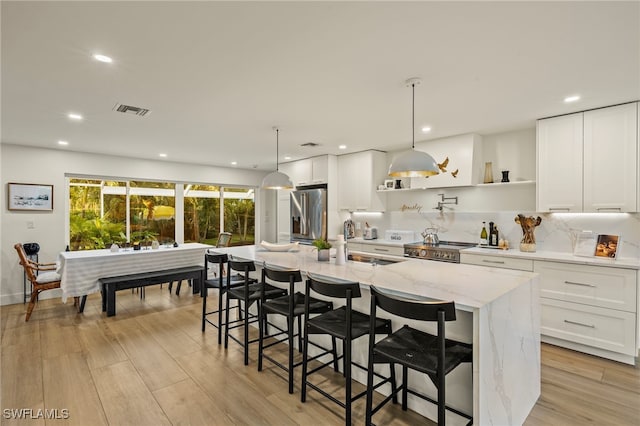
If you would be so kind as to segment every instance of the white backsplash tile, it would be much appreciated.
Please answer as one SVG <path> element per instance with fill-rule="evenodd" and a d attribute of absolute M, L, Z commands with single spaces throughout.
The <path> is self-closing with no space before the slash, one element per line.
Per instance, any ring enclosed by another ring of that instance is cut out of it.
<path fill-rule="evenodd" d="M 521 211 L 507 211 L 486 213 L 442 212 L 391 211 L 377 216 L 362 216 L 356 213 L 351 216 L 354 221 L 364 224 L 365 220 L 371 225 L 379 227 L 378 234 L 382 239 L 386 229 L 415 231 L 417 238 L 426 227 L 437 227 L 440 240 L 471 242 L 478 242 L 483 220 L 486 222 L 487 230 L 489 221 L 493 221 L 497 225 L 501 238 L 507 239 L 512 247 L 518 247 L 522 234 L 521 226 L 513 220 L 519 214 L 543 218 L 542 222 L 536 229 L 535 234 L 538 250 L 572 253 L 573 249 L 572 241 L 574 233 L 583 230 L 589 230 L 596 234 L 611 234 L 620 236 L 618 257 L 629 258 L 640 258 L 640 213 L 541 213 Z"/>

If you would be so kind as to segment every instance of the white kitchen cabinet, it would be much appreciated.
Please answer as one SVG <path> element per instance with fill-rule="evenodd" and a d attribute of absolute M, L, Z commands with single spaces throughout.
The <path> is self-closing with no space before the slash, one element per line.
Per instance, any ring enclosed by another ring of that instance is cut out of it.
<path fill-rule="evenodd" d="M 638 170 L 637 113 L 637 103 L 632 103 L 584 112 L 584 212 L 632 212 L 637 211 L 637 176 Z"/>
<path fill-rule="evenodd" d="M 321 156 L 313 157 L 296 161 L 280 164 L 280 171 L 288 175 L 296 187 L 301 186 L 320 184 L 328 183 L 329 176 L 328 155 L 323 155 Z"/>
<path fill-rule="evenodd" d="M 277 190 L 277 243 L 286 243 L 291 241 L 290 224 L 290 196 L 291 190 L 285 189 Z"/>
<path fill-rule="evenodd" d="M 631 103 L 552 118 L 539 120 L 537 126 L 537 212 L 638 212 L 638 170 L 639 166 L 638 141 L 638 103 Z"/>
<path fill-rule="evenodd" d="M 636 353 L 638 270 L 598 266 L 569 264 L 545 261 L 534 261 L 534 272 L 540 273 L 541 317 L 541 332 L 543 341 L 624 362 L 633 364 Z"/>
<path fill-rule="evenodd" d="M 377 192 L 377 186 L 388 178 L 387 171 L 386 156 L 384 152 L 371 150 L 350 154 L 338 156 L 338 206 L 339 210 L 358 211 L 366 211 L 383 212 L 386 207 L 386 194 Z"/>
<path fill-rule="evenodd" d="M 533 260 L 509 257 L 503 257 L 491 255 L 484 255 L 473 253 L 467 253 L 463 251 L 460 254 L 460 262 L 464 264 L 470 264 L 482 266 L 519 270 L 533 272 Z"/>
<path fill-rule="evenodd" d="M 369 243 L 354 243 L 348 242 L 347 245 L 349 252 L 356 252 L 354 251 L 376 254 L 391 256 L 404 256 L 404 247 L 399 245 L 392 245 Z"/>
<path fill-rule="evenodd" d="M 566 212 L 581 212 L 583 207 L 582 189 L 583 181 L 583 113 L 572 114 L 537 121 L 537 172 L 536 183 L 537 211 Z"/>

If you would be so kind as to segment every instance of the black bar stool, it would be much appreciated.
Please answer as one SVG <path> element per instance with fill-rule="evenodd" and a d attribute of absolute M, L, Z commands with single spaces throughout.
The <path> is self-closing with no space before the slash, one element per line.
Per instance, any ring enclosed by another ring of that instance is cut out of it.
<path fill-rule="evenodd" d="M 205 325 L 207 322 L 218 329 L 218 344 L 222 344 L 222 328 L 224 324 L 222 315 L 224 310 L 223 299 L 228 289 L 244 285 L 245 277 L 238 275 L 230 276 L 228 280 L 225 276 L 226 271 L 225 266 L 228 262 L 228 255 L 224 253 L 206 252 L 204 259 L 204 273 L 206 278 L 203 283 L 201 290 L 201 295 L 203 300 L 202 315 L 202 332 L 205 332 Z M 218 288 L 218 310 L 208 311 L 206 307 L 208 291 L 209 288 Z M 210 263 L 218 266 L 216 276 L 212 279 L 208 279 L 208 268 Z M 218 313 L 218 320 L 217 324 L 208 319 L 207 316 Z M 250 280 L 252 283 L 256 282 L 255 278 Z"/>
<path fill-rule="evenodd" d="M 369 352 L 369 365 L 367 386 L 366 425 L 372 425 L 372 416 L 391 399 L 395 399 L 396 393 L 402 390 L 402 409 L 407 411 L 407 393 L 411 394 L 438 405 L 438 425 L 445 426 L 445 408 L 469 420 L 468 425 L 472 424 L 472 417 L 455 409 L 446 406 L 445 389 L 445 376 L 463 362 L 472 362 L 472 345 L 451 340 L 445 338 L 445 321 L 456 321 L 455 303 L 451 301 L 420 301 L 383 293 L 371 285 L 371 314 Z M 375 320 L 377 308 L 401 317 L 416 320 L 437 322 L 437 335 L 430 334 L 405 325 L 390 336 L 383 339 L 379 342 L 375 342 Z M 398 364 L 402 367 L 402 385 L 396 388 L 392 383 L 392 393 L 374 408 L 372 406 L 374 389 L 389 380 L 386 380 L 373 387 L 373 367 L 378 363 Z M 437 401 L 425 395 L 410 389 L 408 385 L 408 368 L 428 375 L 438 391 Z"/>
<path fill-rule="evenodd" d="M 300 366 L 302 362 L 294 363 L 294 338 L 298 337 L 299 350 L 302 350 L 302 335 L 301 318 L 304 313 L 305 297 L 303 293 L 295 291 L 295 283 L 302 281 L 300 270 L 294 269 L 279 269 L 265 265 L 262 270 L 262 283 L 266 284 L 268 279 L 276 282 L 289 283 L 289 290 L 287 295 L 270 300 L 266 300 L 266 286 L 261 287 L 261 303 L 259 327 L 259 344 L 258 371 L 262 371 L 263 357 L 278 367 L 288 372 L 289 394 L 293 393 L 294 385 L 294 368 Z M 264 349 L 286 341 L 289 345 L 288 352 L 288 365 L 286 366 L 264 353 Z M 288 329 L 284 330 L 270 323 L 268 324 L 279 331 L 270 335 L 266 333 L 267 315 L 276 314 L 286 317 Z M 311 298 L 309 302 L 309 312 L 315 314 L 323 313 L 331 310 L 334 305 L 330 302 Z M 271 343 L 265 344 L 265 339 L 284 335 L 286 334 L 286 338 L 277 339 Z M 298 321 L 298 332 L 294 333 L 294 321 L 297 317 Z"/>
<path fill-rule="evenodd" d="M 340 281 L 326 277 L 309 274 L 306 282 L 305 323 L 303 354 L 301 401 L 305 403 L 307 386 L 317 391 L 332 401 L 345 408 L 345 425 L 351 425 L 351 410 L 352 402 L 365 395 L 366 390 L 352 397 L 351 368 L 353 364 L 366 372 L 368 368 L 352 361 L 352 341 L 369 333 L 371 319 L 368 315 L 352 309 L 352 299 L 361 297 L 359 282 Z M 308 381 L 309 375 L 333 364 L 329 362 L 324 363 L 308 372 L 308 362 L 321 357 L 333 352 L 334 358 L 333 365 L 337 372 L 337 359 L 343 359 L 343 370 L 345 378 L 346 397 L 344 402 L 339 400 L 329 393 Z M 317 293 L 328 297 L 346 299 L 346 305 L 309 319 L 310 308 L 309 303 L 311 290 Z M 323 334 L 330 335 L 333 341 L 334 351 L 326 351 L 308 359 L 309 336 L 313 334 Z M 374 319 L 374 333 L 391 335 L 391 321 L 387 319 Z M 335 339 L 340 339 L 343 344 L 343 355 L 336 359 L 335 352 Z"/>
<path fill-rule="evenodd" d="M 227 288 L 228 288 L 226 300 L 225 337 L 224 347 L 227 348 L 229 338 L 230 338 L 242 345 L 244 352 L 244 364 L 248 366 L 248 347 L 250 343 L 258 342 L 258 338 L 249 341 L 249 324 L 256 322 L 259 318 L 258 315 L 253 315 L 249 313 L 249 308 L 253 303 L 257 303 L 259 312 L 261 300 L 261 290 L 264 286 L 264 298 L 266 300 L 287 295 L 287 291 L 283 289 L 250 279 L 250 272 L 257 271 L 254 262 L 249 260 L 230 258 L 228 262 Z M 243 304 L 239 312 L 244 311 L 244 315 L 239 315 L 237 320 L 229 321 L 230 301 L 234 299 Z M 244 277 L 243 285 L 238 287 L 231 287 L 231 271 L 241 272 Z M 244 331 L 243 340 L 241 341 L 236 337 L 229 333 L 229 329 L 233 329 L 243 327 Z"/>

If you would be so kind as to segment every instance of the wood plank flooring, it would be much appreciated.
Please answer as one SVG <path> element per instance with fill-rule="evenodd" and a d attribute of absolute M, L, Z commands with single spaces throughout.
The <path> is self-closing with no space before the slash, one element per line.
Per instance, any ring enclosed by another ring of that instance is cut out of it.
<path fill-rule="evenodd" d="M 293 396 L 288 394 L 284 372 L 266 363 L 263 373 L 256 369 L 257 346 L 252 344 L 249 366 L 243 366 L 241 347 L 231 340 L 228 351 L 218 345 L 216 328 L 209 327 L 204 335 L 200 330 L 201 299 L 184 290 L 180 296 L 169 294 L 166 286 L 147 287 L 145 300 L 127 290 L 117 293 L 117 316 L 108 318 L 101 312 L 99 295 L 89 297 L 84 314 L 78 315 L 71 304 L 63 305 L 58 298 L 40 302 L 28 323 L 24 322 L 25 304 L 0 307 L 1 352 L 0 389 L 1 425 L 262 425 L 344 425 L 343 409 L 310 390 L 306 403 L 300 403 L 299 383 Z M 525 424 L 529 426 L 548 425 L 640 425 L 640 369 L 548 345 L 542 345 L 542 394 Z M 375 416 L 376 424 L 410 425 L 434 423 L 412 412 L 404 412 L 397 406 L 391 406 Z M 343 395 L 342 377 L 329 370 L 316 380 L 325 388 L 333 389 L 336 396 Z M 45 409 L 70 410 L 68 419 L 30 418 Z M 32 415 L 25 419 L 6 418 L 4 409 L 32 409 Z M 354 424 L 364 424 L 364 399 L 354 404 L 353 413 Z M 364 388 L 354 383 L 354 393 Z M 209 301 L 217 300 L 214 293 Z"/>

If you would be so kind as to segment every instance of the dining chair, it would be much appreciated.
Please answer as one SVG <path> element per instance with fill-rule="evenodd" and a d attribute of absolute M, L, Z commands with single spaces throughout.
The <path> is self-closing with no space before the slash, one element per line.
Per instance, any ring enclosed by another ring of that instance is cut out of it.
<path fill-rule="evenodd" d="M 18 254 L 20 264 L 23 266 L 27 279 L 31 283 L 32 287 L 31 295 L 26 314 L 25 321 L 29 321 L 39 295 L 43 291 L 53 289 L 60 288 L 61 284 L 61 277 L 56 271 L 56 263 L 40 263 L 29 260 L 21 243 L 13 245 Z"/>
<path fill-rule="evenodd" d="M 461 364 L 472 362 L 472 345 L 445 338 L 445 322 L 456 320 L 456 310 L 454 301 L 429 301 L 409 299 L 383 292 L 371 285 L 370 331 L 368 371 L 367 378 L 366 425 L 372 425 L 372 416 L 390 400 L 396 403 L 396 394 L 402 390 L 402 410 L 407 411 L 407 395 L 411 394 L 437 405 L 439 426 L 445 426 L 445 409 L 453 412 L 469 420 L 468 425 L 473 424 L 473 417 L 446 405 L 445 376 Z M 380 341 L 375 343 L 375 322 L 378 309 L 403 318 L 428 322 L 437 322 L 437 334 L 431 334 L 406 325 Z M 426 374 L 437 389 L 437 400 L 410 388 L 408 382 L 408 369 Z M 391 376 L 375 385 L 373 384 L 374 364 L 389 364 L 392 371 Z M 392 393 L 373 408 L 373 391 L 380 386 L 391 381 Z M 396 386 L 393 370 L 395 364 L 402 367 L 402 386 Z"/>
<path fill-rule="evenodd" d="M 305 309 L 305 294 L 295 291 L 295 284 L 302 281 L 300 269 L 281 269 L 264 264 L 262 270 L 262 283 L 267 284 L 269 279 L 270 282 L 289 283 L 287 295 L 268 300 L 266 300 L 266 286 L 261 287 L 261 303 L 259 313 L 259 338 L 258 361 L 258 371 L 262 371 L 263 363 L 263 358 L 268 360 L 278 367 L 288 372 L 289 393 L 292 394 L 294 390 L 294 368 L 300 366 L 302 362 L 294 362 L 294 343 L 296 336 L 298 340 L 298 349 L 302 351 L 302 319 Z M 281 343 L 288 343 L 288 362 L 286 366 L 273 357 L 265 353 L 265 349 Z M 311 298 L 307 303 L 309 312 L 315 314 L 323 313 L 333 309 L 333 302 Z M 272 323 L 268 323 L 272 327 L 279 331 L 273 334 L 268 334 L 267 327 L 268 315 L 279 315 L 286 318 L 286 330 Z M 296 318 L 298 325 L 298 331 L 293 330 Z M 274 341 L 265 342 L 273 337 Z"/>
<path fill-rule="evenodd" d="M 311 388 L 345 409 L 345 425 L 351 425 L 351 408 L 354 401 L 366 395 L 366 390 L 352 396 L 352 365 L 366 372 L 368 368 L 352 360 L 352 342 L 356 339 L 369 334 L 370 316 L 352 308 L 353 300 L 361 297 L 360 284 L 356 282 L 338 280 L 309 273 L 306 283 L 305 298 L 305 328 L 303 350 L 302 385 L 301 390 L 301 402 L 306 402 L 307 387 Z M 336 398 L 332 393 L 309 381 L 309 376 L 331 365 L 338 371 L 338 359 L 343 359 L 343 373 L 345 380 L 345 396 L 344 401 Z M 335 309 L 310 318 L 310 302 L 312 292 L 326 297 L 343 299 L 346 304 Z M 331 336 L 333 344 L 333 350 L 326 350 L 310 358 L 308 354 L 310 335 L 326 335 Z M 374 333 L 391 335 L 391 321 L 388 319 L 376 318 Z M 316 360 L 329 354 L 333 354 L 333 360 L 322 363 L 309 371 L 309 361 Z M 343 354 L 338 358 L 335 353 L 336 339 L 342 340 Z"/>

